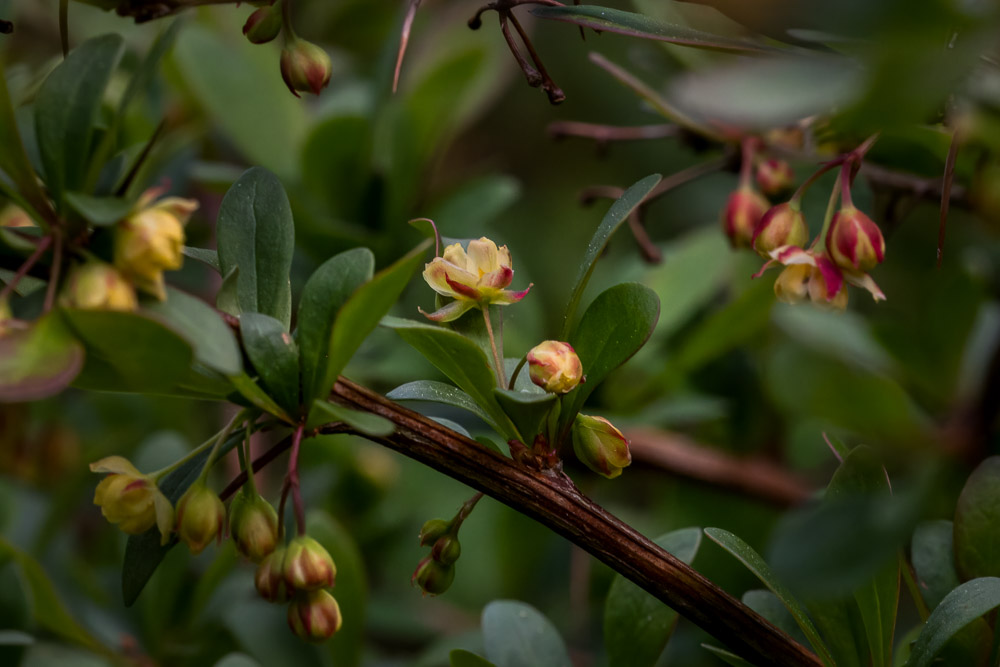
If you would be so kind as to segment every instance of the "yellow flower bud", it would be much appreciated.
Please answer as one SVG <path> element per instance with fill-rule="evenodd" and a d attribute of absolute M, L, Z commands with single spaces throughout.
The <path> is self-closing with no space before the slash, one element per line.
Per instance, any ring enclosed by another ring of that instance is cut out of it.
<path fill-rule="evenodd" d="M 527 355 L 530 378 L 534 384 L 552 393 L 565 394 L 573 389 L 584 380 L 582 365 L 580 360 L 572 346 L 565 342 L 548 340 L 532 348 Z"/>
<path fill-rule="evenodd" d="M 260 596 L 270 602 L 281 603 L 289 600 L 293 591 L 288 590 L 284 576 L 284 562 L 287 549 L 280 546 L 260 562 L 255 573 L 255 586 Z"/>
<path fill-rule="evenodd" d="M 601 417 L 578 414 L 573 424 L 572 431 L 573 447 L 578 459 L 593 471 L 610 479 L 619 476 L 624 468 L 631 464 L 631 458 L 628 441 L 622 433 L 607 420 Z"/>
<path fill-rule="evenodd" d="M 61 302 L 65 307 L 93 310 L 106 310 L 129 311 L 135 310 L 138 305 L 134 287 L 117 269 L 109 264 L 94 260 L 75 267 L 71 272 L 62 293 Z"/>
<path fill-rule="evenodd" d="M 175 197 L 167 197 L 151 205 L 159 190 L 149 190 L 140 200 L 136 211 L 117 225 L 114 242 L 114 264 L 142 290 L 165 300 L 163 271 L 180 269 L 183 262 L 184 226 L 192 213 L 199 207 L 197 201 Z"/>
<path fill-rule="evenodd" d="M 154 525 L 158 525 L 164 542 L 170 534 L 173 516 L 173 508 L 150 476 L 142 474 L 125 458 L 118 456 L 111 456 L 90 464 L 91 472 L 110 473 L 97 485 L 93 502 L 99 506 L 105 518 L 127 534 L 142 534 Z"/>
<path fill-rule="evenodd" d="M 314 539 L 303 534 L 290 541 L 284 560 L 284 568 L 285 582 L 290 590 L 299 591 L 308 591 L 335 585 L 336 568 L 332 558 L 324 547 Z"/>
<path fill-rule="evenodd" d="M 201 481 L 195 481 L 178 501 L 176 517 L 176 529 L 179 537 L 188 547 L 193 554 L 199 554 L 214 539 L 220 539 L 225 516 L 225 508 L 218 496 Z"/>
<path fill-rule="evenodd" d="M 304 593 L 299 593 L 289 606 L 287 616 L 289 627 L 295 635 L 304 640 L 314 642 L 322 642 L 332 637 L 340 628 L 342 624 L 342 617 L 339 606 L 334 597 L 328 592 L 324 590 L 317 590 Z"/>
<path fill-rule="evenodd" d="M 244 489 L 235 496 L 230 505 L 230 532 L 236 544 L 238 551 L 255 563 L 259 563 L 276 548 L 278 541 L 278 518 L 275 509 L 265 500 L 254 492 L 249 492 Z"/>

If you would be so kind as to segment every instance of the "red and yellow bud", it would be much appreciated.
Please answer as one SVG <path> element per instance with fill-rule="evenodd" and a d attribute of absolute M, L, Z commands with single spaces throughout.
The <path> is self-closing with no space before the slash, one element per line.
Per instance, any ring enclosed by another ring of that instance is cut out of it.
<path fill-rule="evenodd" d="M 280 603 L 288 601 L 294 591 L 290 591 L 287 585 L 284 574 L 284 562 L 287 549 L 283 547 L 278 547 L 263 559 L 259 563 L 255 573 L 255 586 L 260 596 L 269 602 Z"/>
<path fill-rule="evenodd" d="M 786 202 L 768 209 L 753 231 L 752 246 L 760 256 L 766 259 L 770 258 L 771 252 L 783 246 L 804 246 L 809 239 L 809 231 L 804 216 L 796 203 Z"/>
<path fill-rule="evenodd" d="M 423 313 L 431 320 L 443 322 L 453 321 L 470 309 L 489 304 L 506 305 L 519 302 L 528 292 L 531 286 L 520 292 L 504 289 L 512 283 L 513 272 L 510 252 L 506 246 L 499 247 L 491 240 L 484 237 L 469 243 L 467 251 L 458 243 L 447 246 L 441 257 L 437 257 L 425 266 L 423 277 L 430 287 L 439 294 L 455 300 L 432 314 Z"/>
<path fill-rule="evenodd" d="M 142 534 L 157 524 L 164 543 L 171 532 L 173 509 L 169 501 L 158 488 L 152 477 L 142 474 L 125 458 L 118 456 L 110 456 L 90 464 L 91 472 L 109 473 L 97 486 L 94 497 L 94 503 L 99 506 L 104 517 L 110 522 L 118 525 L 119 529 L 128 534 Z"/>
<path fill-rule="evenodd" d="M 340 628 L 342 624 L 342 618 L 338 603 L 332 595 L 324 590 L 317 590 L 298 594 L 288 607 L 288 624 L 293 633 L 301 639 L 313 642 L 320 642 L 330 639 Z"/>
<path fill-rule="evenodd" d="M 455 569 L 453 565 L 441 563 L 428 556 L 419 563 L 417 568 L 411 578 L 411 584 L 416 585 L 421 589 L 424 595 L 436 596 L 445 592 L 453 583 L 455 575 Z"/>
<path fill-rule="evenodd" d="M 756 173 L 756 181 L 759 188 L 765 195 L 772 196 L 787 192 L 795 185 L 795 173 L 786 161 L 772 158 L 761 162 Z"/>
<path fill-rule="evenodd" d="M 243 27 L 243 33 L 252 44 L 262 44 L 274 40 L 279 34 L 282 28 L 282 21 L 280 4 L 281 0 L 277 0 L 273 5 L 259 8 L 249 16 Z"/>
<path fill-rule="evenodd" d="M 324 87 L 328 85 L 332 71 L 331 60 L 324 49 L 308 41 L 296 38 L 288 42 L 282 51 L 280 61 L 281 75 L 288 88 L 296 97 L 300 97 L 299 92 L 309 92 L 318 95 Z"/>
<path fill-rule="evenodd" d="M 275 509 L 265 500 L 254 492 L 248 491 L 244 488 L 233 499 L 230 505 L 230 532 L 236 544 L 237 550 L 253 562 L 258 563 L 274 551 L 278 543 L 278 518 Z"/>
<path fill-rule="evenodd" d="M 221 539 L 222 530 L 225 519 L 225 508 L 218 496 L 201 481 L 195 481 L 178 501 L 176 516 L 176 529 L 178 536 L 188 547 L 193 554 L 199 554 L 214 539 Z"/>
<path fill-rule="evenodd" d="M 866 215 L 853 206 L 845 206 L 835 216 L 827 233 L 826 244 L 831 257 L 838 266 L 849 271 L 866 273 L 884 260 L 885 242 L 879 227 Z"/>
<path fill-rule="evenodd" d="M 593 471 L 609 479 L 619 476 L 624 468 L 631 464 L 631 458 L 628 440 L 617 428 L 604 418 L 579 414 L 574 421 L 572 428 L 573 449 L 578 459 Z"/>
<path fill-rule="evenodd" d="M 164 270 L 178 270 L 183 264 L 184 225 L 198 206 L 197 201 L 175 197 L 168 197 L 152 203 L 161 189 L 150 189 L 140 198 L 135 212 L 117 225 L 114 242 L 114 264 L 123 274 L 134 282 L 138 288 L 162 300 L 166 298 L 163 275 Z"/>
<path fill-rule="evenodd" d="M 104 310 L 131 311 L 136 309 L 138 305 L 136 294 L 132 284 L 115 267 L 103 262 L 93 260 L 77 266 L 72 270 L 63 289 L 60 301 L 64 307 L 92 310 Z"/>
<path fill-rule="evenodd" d="M 768 202 L 759 192 L 748 186 L 741 186 L 729 196 L 722 218 L 723 229 L 731 244 L 734 248 L 747 247 L 751 245 L 755 228 L 770 206 Z"/>
<path fill-rule="evenodd" d="M 336 569 L 333 559 L 325 548 L 313 538 L 302 535 L 292 540 L 287 548 L 283 563 L 285 582 L 288 588 L 294 591 L 310 591 L 335 585 Z"/>
<path fill-rule="evenodd" d="M 584 380 L 582 365 L 580 359 L 571 345 L 560 341 L 548 340 L 532 348 L 527 355 L 530 379 L 536 385 L 551 393 L 564 394 L 572 390 Z"/>

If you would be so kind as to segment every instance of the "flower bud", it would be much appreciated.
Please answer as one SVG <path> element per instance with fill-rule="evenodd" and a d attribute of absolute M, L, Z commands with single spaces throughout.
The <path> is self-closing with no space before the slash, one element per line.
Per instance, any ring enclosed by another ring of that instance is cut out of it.
<path fill-rule="evenodd" d="M 809 231 L 803 215 L 798 205 L 791 202 L 785 202 L 769 209 L 754 229 L 752 245 L 761 257 L 770 259 L 772 251 L 783 246 L 804 246 L 809 239 Z"/>
<path fill-rule="evenodd" d="M 278 542 L 278 518 L 275 509 L 264 499 L 255 493 L 244 488 L 233 499 L 230 505 L 230 532 L 236 544 L 237 550 L 253 562 L 258 563 L 275 550 Z"/>
<path fill-rule="evenodd" d="M 435 543 L 440 538 L 447 534 L 450 530 L 452 522 L 441 519 L 431 519 L 426 522 L 421 529 L 419 536 L 419 542 L 420 546 L 427 546 Z"/>
<path fill-rule="evenodd" d="M 548 340 L 532 348 L 527 355 L 530 379 L 536 385 L 551 393 L 560 394 L 565 394 L 573 389 L 584 380 L 582 364 L 571 344 L 559 341 Z"/>
<path fill-rule="evenodd" d="M 114 264 L 123 274 L 134 282 L 138 288 L 151 294 L 162 300 L 166 298 L 164 286 L 163 271 L 180 269 L 183 262 L 182 249 L 185 237 L 183 228 L 190 216 L 198 207 L 197 201 L 168 196 L 152 205 L 160 190 L 153 189 L 147 191 L 140 199 L 135 212 L 117 225 L 114 241 Z"/>
<path fill-rule="evenodd" d="M 828 230 L 826 244 L 831 257 L 837 265 L 846 270 L 865 273 L 869 271 L 884 260 L 885 242 L 879 227 L 866 215 L 853 206 L 846 206 L 836 214 Z"/>
<path fill-rule="evenodd" d="M 330 639 L 340 628 L 342 624 L 342 618 L 338 603 L 330 593 L 324 590 L 317 590 L 298 594 L 288 607 L 288 624 L 293 633 L 301 639 L 313 642 L 320 642 Z"/>
<path fill-rule="evenodd" d="M 761 191 L 767 195 L 778 195 L 791 189 L 794 184 L 795 175 L 789 164 L 785 161 L 771 158 L 761 163 L 758 167 L 756 175 L 756 181 Z"/>
<path fill-rule="evenodd" d="M 202 482 L 197 481 L 188 488 L 177 504 L 176 529 L 179 537 L 188 547 L 193 554 L 200 554 L 213 539 L 220 539 L 225 518 L 225 508 L 219 497 Z"/>
<path fill-rule="evenodd" d="M 279 547 L 266 556 L 258 565 L 255 574 L 255 586 L 260 596 L 269 602 L 280 603 L 288 601 L 291 597 L 292 591 L 289 590 L 284 577 L 284 562 L 287 551 L 286 547 Z"/>
<path fill-rule="evenodd" d="M 164 542 L 170 533 L 173 516 L 173 508 L 150 476 L 142 474 L 125 458 L 118 456 L 110 456 L 90 464 L 91 472 L 109 473 L 96 487 L 93 503 L 101 507 L 102 514 L 110 523 L 117 524 L 120 530 L 128 534 L 142 534 L 155 525 L 159 526 Z"/>
<path fill-rule="evenodd" d="M 273 5 L 261 7 L 250 15 L 243 27 L 243 33 L 252 44 L 262 44 L 274 40 L 280 32 L 282 27 L 280 0 Z"/>
<path fill-rule="evenodd" d="M 461 546 L 457 538 L 449 536 L 443 536 L 435 542 L 431 552 L 431 558 L 439 563 L 446 565 L 453 565 L 459 558 L 461 554 Z"/>
<path fill-rule="evenodd" d="M 450 586 L 454 580 L 455 574 L 455 569 L 453 565 L 448 565 L 437 562 L 432 557 L 427 557 L 420 562 L 411 579 L 411 584 L 415 584 L 422 590 L 424 595 L 436 596 L 445 592 Z"/>
<path fill-rule="evenodd" d="M 813 267 L 809 280 L 808 287 L 809 296 L 813 305 L 822 309 L 845 310 L 848 302 L 848 294 L 847 285 L 840 276 L 828 278 L 829 270 L 825 272 L 819 267 Z M 818 262 L 824 261 L 830 265 L 832 264 L 829 259 L 821 258 Z"/>
<path fill-rule="evenodd" d="M 604 418 L 579 414 L 574 421 L 572 429 L 572 439 L 574 451 L 578 459 L 594 472 L 610 479 L 619 476 L 624 468 L 631 464 L 631 458 L 628 441 L 620 431 Z"/>
<path fill-rule="evenodd" d="M 750 246 L 755 228 L 769 207 L 768 201 L 760 194 L 749 186 L 742 186 L 729 196 L 723 215 L 722 222 L 725 233 L 734 248 Z"/>
<path fill-rule="evenodd" d="M 800 303 L 806 299 L 809 293 L 808 287 L 814 267 L 807 264 L 793 264 L 784 268 L 777 278 L 774 284 L 774 291 L 777 299 L 782 302 L 792 304 Z"/>
<path fill-rule="evenodd" d="M 302 535 L 292 540 L 289 545 L 284 560 L 284 575 L 286 584 L 291 591 L 310 591 L 325 587 L 333 586 L 336 575 L 336 568 L 332 558 L 326 549 L 313 538 Z"/>
<path fill-rule="evenodd" d="M 311 92 L 317 95 L 329 82 L 332 70 L 331 61 L 325 50 L 318 46 L 302 39 L 294 39 L 286 44 L 281 54 L 280 63 L 282 77 L 288 88 L 298 98 L 298 92 Z"/>
<path fill-rule="evenodd" d="M 138 303 L 133 286 L 119 271 L 109 264 L 94 260 L 77 266 L 71 271 L 61 296 L 61 302 L 64 307 L 94 310 L 106 310 L 129 311 L 136 310 Z"/>

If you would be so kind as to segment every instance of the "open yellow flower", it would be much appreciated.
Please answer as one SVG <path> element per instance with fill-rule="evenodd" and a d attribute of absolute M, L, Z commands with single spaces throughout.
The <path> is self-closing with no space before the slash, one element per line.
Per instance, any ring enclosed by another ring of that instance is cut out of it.
<path fill-rule="evenodd" d="M 505 305 L 519 302 L 530 290 L 531 286 L 520 292 L 504 289 L 511 284 L 513 275 L 510 252 L 506 246 L 499 247 L 491 240 L 484 237 L 470 242 L 467 251 L 458 243 L 447 246 L 442 256 L 425 265 L 423 276 L 428 285 L 440 295 L 453 298 L 452 302 L 431 314 L 423 313 L 431 320 L 443 322 L 453 321 L 472 308 L 481 308 L 488 304 Z"/>
<path fill-rule="evenodd" d="M 90 464 L 91 472 L 110 473 L 97 485 L 93 502 L 100 507 L 105 518 L 127 534 L 142 534 L 156 524 L 159 528 L 164 543 L 172 530 L 173 508 L 152 477 L 142 474 L 126 458 L 119 456 L 110 456 Z"/>

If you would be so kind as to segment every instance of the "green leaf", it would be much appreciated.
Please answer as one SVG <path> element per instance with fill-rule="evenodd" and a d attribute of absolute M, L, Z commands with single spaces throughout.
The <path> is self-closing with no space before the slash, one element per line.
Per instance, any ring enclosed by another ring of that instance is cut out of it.
<path fill-rule="evenodd" d="M 992 577 L 983 577 L 969 581 L 950 592 L 932 612 L 912 648 L 906 667 L 928 667 L 948 641 L 971 623 L 1000 605 L 1000 578 Z"/>
<path fill-rule="evenodd" d="M 953 522 L 945 520 L 924 521 L 915 528 L 911 544 L 911 560 L 922 595 L 929 609 L 933 610 L 950 591 L 957 587 L 960 583 L 956 568 L 953 544 Z"/>
<path fill-rule="evenodd" d="M 323 386 L 330 389 L 351 358 L 367 337 L 378 325 L 382 318 L 398 300 L 413 274 L 422 263 L 425 254 L 431 242 L 426 240 L 388 267 L 379 272 L 368 282 L 351 295 L 341 308 L 334 322 L 329 362 L 327 366 Z"/>
<path fill-rule="evenodd" d="M 39 319 L 26 329 L 10 331 L 0 337 L 0 402 L 21 402 L 37 400 L 59 393 L 71 383 L 84 365 L 84 347 L 72 336 L 57 314 L 50 314 Z"/>
<path fill-rule="evenodd" d="M 954 550 L 956 569 L 963 580 L 1000 575 L 1000 530 L 1000 456 L 993 456 L 984 460 L 969 477 L 957 501 L 954 520 Z"/>
<path fill-rule="evenodd" d="M 617 200 L 612 204 L 587 247 L 579 272 L 572 289 L 564 317 L 561 339 L 565 340 L 568 336 L 574 321 L 577 308 L 598 260 L 614 232 L 620 227 L 632 212 L 659 183 L 663 178 L 658 174 L 652 174 L 634 184 Z"/>
<path fill-rule="evenodd" d="M 304 185 L 326 205 L 333 217 L 343 220 L 361 220 L 366 215 L 364 209 L 372 177 L 371 162 L 373 131 L 371 119 L 363 115 L 341 115 L 329 118 L 316 125 L 305 141 L 301 156 L 301 171 Z"/>
<path fill-rule="evenodd" d="M 266 391 L 287 413 L 293 415 L 298 413 L 300 404 L 299 379 L 299 352 L 295 341 L 278 320 L 264 314 L 244 312 L 240 317 L 240 327 L 244 348 Z"/>
<path fill-rule="evenodd" d="M 93 196 L 78 192 L 67 192 L 65 198 L 70 207 L 86 220 L 96 226 L 111 226 L 125 218 L 133 208 L 134 203 L 123 198 L 108 196 Z"/>
<path fill-rule="evenodd" d="M 409 344 L 413 347 L 475 401 L 494 423 L 501 426 L 501 434 L 506 440 L 516 437 L 515 429 L 497 402 L 492 390 L 497 384 L 494 373 L 485 355 L 479 347 L 462 335 L 442 327 L 394 317 L 385 317 L 382 321 L 383 325 L 394 330 Z"/>
<path fill-rule="evenodd" d="M 39 214 L 51 210 L 48 198 L 39 182 L 21 139 L 18 122 L 11 101 L 2 59 L 0 59 L 0 172 L 5 173 L 15 185 L 17 190 Z"/>
<path fill-rule="evenodd" d="M 678 613 L 621 575 L 614 576 L 605 605 L 603 625 L 605 645 L 610 667 L 641 667 L 654 665 L 663 651 L 678 620 Z M 693 561 L 701 544 L 701 530 L 697 528 L 685 528 L 668 533 L 653 541 L 688 565 Z"/>
<path fill-rule="evenodd" d="M 568 340 L 578 354 L 587 380 L 564 397 L 560 422 L 564 431 L 583 406 L 589 396 L 611 372 L 623 364 L 641 348 L 654 330 L 659 314 L 659 299 L 651 289 L 636 283 L 623 283 L 605 290 L 591 304 Z"/>
<path fill-rule="evenodd" d="M 0 561 L 11 559 L 20 570 L 31 598 L 32 614 L 37 623 L 48 631 L 64 639 L 97 652 L 105 652 L 104 648 L 69 612 L 60 598 L 56 589 L 42 567 L 31 557 L 0 537 Z"/>
<path fill-rule="evenodd" d="M 82 371 L 75 381 L 74 386 L 91 390 L 145 393 L 168 392 L 185 377 L 193 359 L 193 349 L 181 335 L 153 318 L 139 313 L 68 309 L 62 311 L 68 323 L 86 347 L 86 360 Z"/>
<path fill-rule="evenodd" d="M 534 436 L 540 433 L 544 433 L 545 425 L 544 421 L 550 413 L 558 398 L 556 394 L 527 392 L 497 388 L 493 390 L 498 403 L 526 440 L 526 445 L 534 440 Z"/>
<path fill-rule="evenodd" d="M 251 378 L 244 372 L 229 378 L 230 381 L 242 397 L 246 399 L 251 405 L 255 406 L 268 413 L 276 416 L 291 424 L 291 419 L 284 409 L 280 406 Z"/>
<path fill-rule="evenodd" d="M 783 603 L 771 591 L 760 589 L 753 589 L 745 592 L 741 600 L 744 604 L 796 641 L 804 645 L 808 641 L 796 624 L 795 620 Z"/>
<path fill-rule="evenodd" d="M 294 248 L 294 226 L 290 204 L 280 181 L 270 172 L 262 168 L 255 167 L 248 170 L 234 183 L 225 196 L 220 207 L 216 229 L 219 260 L 221 273 L 226 276 L 237 266 L 237 300 L 240 311 L 244 313 L 261 313 L 279 320 L 288 329 L 291 316 L 291 293 L 289 276 Z"/>
<path fill-rule="evenodd" d="M 506 600 L 496 600 L 485 606 L 482 615 L 482 627 L 486 657 L 498 667 L 571 667 L 571 662 L 562 639 L 551 621 L 531 606 L 522 602 Z"/>
<path fill-rule="evenodd" d="M 577 5 L 576 6 L 532 8 L 531 13 L 540 18 L 561 21 L 604 32 L 611 32 L 646 39 L 662 41 L 692 47 L 741 53 L 760 53 L 775 52 L 779 50 L 760 42 L 709 33 L 686 26 L 657 20 L 644 15 L 601 6 Z"/>
<path fill-rule="evenodd" d="M 518 181 L 507 175 L 489 175 L 463 184 L 458 190 L 432 208 L 429 217 L 437 223 L 439 229 L 481 229 L 486 227 L 520 198 L 522 188 Z"/>
<path fill-rule="evenodd" d="M 835 664 L 829 651 L 816 629 L 805 608 L 782 583 L 775 578 L 770 568 L 760 555 L 741 539 L 728 531 L 718 528 L 707 528 L 703 531 L 712 540 L 739 560 L 773 593 L 778 597 L 793 616 L 796 623 L 805 635 L 823 663 L 829 667 Z"/>
<path fill-rule="evenodd" d="M 490 416 L 465 392 L 451 385 L 442 382 L 421 380 L 408 383 L 395 388 L 386 394 L 387 398 L 396 401 L 428 401 L 459 408 L 477 415 L 495 430 L 500 430 Z"/>
<path fill-rule="evenodd" d="M 735 667 L 752 667 L 751 663 L 748 662 L 739 656 L 723 648 L 705 644 L 700 645 L 708 651 L 724 662 Z"/>
<path fill-rule="evenodd" d="M 449 661 L 450 667 L 497 667 L 493 663 L 478 655 L 469 651 L 462 649 L 454 649 L 449 654 Z"/>
<path fill-rule="evenodd" d="M 330 359 L 334 322 L 340 309 L 350 296 L 363 284 L 372 278 L 375 262 L 374 255 L 366 248 L 356 248 L 339 254 L 324 262 L 311 276 L 303 289 L 298 311 L 296 338 L 300 347 L 300 356 L 303 403 L 310 404 L 315 398 L 324 398 L 330 387 L 324 385 L 326 378 L 326 369 Z"/>
<path fill-rule="evenodd" d="M 220 311 L 233 316 L 239 316 L 242 312 L 239 305 L 238 286 L 239 266 L 234 266 L 229 272 L 225 274 L 216 297 L 216 306 Z"/>
<path fill-rule="evenodd" d="M 115 123 L 119 125 L 128 108 L 140 93 L 147 92 L 155 76 L 162 71 L 162 62 L 164 57 L 174 44 L 181 27 L 184 23 L 183 19 L 179 18 L 173 20 L 157 37 L 130 79 L 117 107 Z"/>
<path fill-rule="evenodd" d="M 84 186 L 94 127 L 106 87 L 124 51 L 124 40 L 116 33 L 90 39 L 72 50 L 68 55 L 49 75 L 40 88 L 35 101 L 35 127 L 39 150 L 48 188 L 60 209 L 66 193 Z"/>
<path fill-rule="evenodd" d="M 391 435 L 395 429 L 394 424 L 389 420 L 378 415 L 349 408 L 318 398 L 313 404 L 312 419 L 319 419 L 318 425 L 329 422 L 343 422 L 364 434 L 377 437 Z"/>
<path fill-rule="evenodd" d="M 811 601 L 806 604 L 810 615 L 829 648 L 837 667 L 869 667 L 870 657 L 864 628 L 857 603 L 852 595 L 840 598 Z"/>
<path fill-rule="evenodd" d="M 184 256 L 194 259 L 214 269 L 217 273 L 221 273 L 217 251 L 209 249 L 184 246 L 182 249 Z"/>
<path fill-rule="evenodd" d="M 149 314 L 161 320 L 183 336 L 193 348 L 195 360 L 207 367 L 227 376 L 238 374 L 242 369 L 241 353 L 235 335 L 232 330 L 214 309 L 199 299 L 172 287 L 167 287 L 167 297 L 166 301 L 148 300 L 143 305 L 142 312 Z"/>

